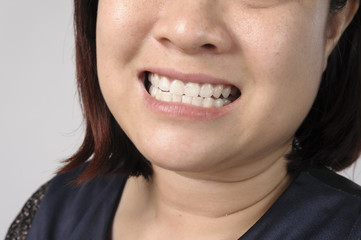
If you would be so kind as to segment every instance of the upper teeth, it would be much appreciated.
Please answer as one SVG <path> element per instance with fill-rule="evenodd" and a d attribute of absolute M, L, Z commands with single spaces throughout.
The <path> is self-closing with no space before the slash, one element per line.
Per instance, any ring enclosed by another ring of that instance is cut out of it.
<path fill-rule="evenodd" d="M 220 84 L 215 86 L 209 83 L 201 84 L 189 82 L 185 84 L 183 81 L 175 79 L 171 81 L 169 78 L 152 73 L 149 73 L 149 80 L 151 84 L 149 91 L 152 96 L 159 100 L 170 102 L 181 102 L 197 106 L 210 107 L 219 107 L 223 106 L 232 102 L 232 100 L 228 99 L 231 95 L 233 96 L 237 95 L 237 88 Z M 222 96 L 224 98 L 219 98 Z"/>

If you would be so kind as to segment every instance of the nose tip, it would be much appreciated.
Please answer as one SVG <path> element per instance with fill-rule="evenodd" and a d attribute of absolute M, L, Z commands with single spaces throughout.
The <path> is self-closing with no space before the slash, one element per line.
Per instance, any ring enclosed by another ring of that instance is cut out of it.
<path fill-rule="evenodd" d="M 161 44 L 169 48 L 175 48 L 181 51 L 189 54 L 202 53 L 206 52 L 211 53 L 218 54 L 226 52 L 232 47 L 232 38 L 219 15 L 220 14 L 211 14 L 215 11 L 210 11 L 203 6 L 193 7 L 193 11 L 191 6 L 187 6 L 185 11 L 183 11 L 183 7 L 174 7 L 170 7 L 165 10 L 165 14 L 159 17 L 153 28 L 153 37 Z"/>

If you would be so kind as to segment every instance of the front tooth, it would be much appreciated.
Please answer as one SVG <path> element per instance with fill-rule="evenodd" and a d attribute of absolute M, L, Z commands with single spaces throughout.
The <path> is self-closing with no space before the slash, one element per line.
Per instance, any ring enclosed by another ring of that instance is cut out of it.
<path fill-rule="evenodd" d="M 232 87 L 228 86 L 224 88 L 222 92 L 222 96 L 225 98 L 228 98 L 231 92 L 231 88 Z"/>
<path fill-rule="evenodd" d="M 192 97 L 192 99 L 191 104 L 197 106 L 202 106 L 203 104 L 203 98 L 199 97 Z"/>
<path fill-rule="evenodd" d="M 224 103 L 222 99 L 216 99 L 214 103 L 214 107 L 219 108 L 217 107 L 222 107 Z"/>
<path fill-rule="evenodd" d="M 199 94 L 201 97 L 208 98 L 212 96 L 213 92 L 213 86 L 211 84 L 207 83 L 205 85 L 204 83 L 200 89 L 200 93 Z"/>
<path fill-rule="evenodd" d="M 182 102 L 182 95 L 172 94 L 172 101 L 175 102 Z"/>
<path fill-rule="evenodd" d="M 182 103 L 191 104 L 192 98 L 192 97 L 187 96 L 183 95 L 182 98 Z"/>
<path fill-rule="evenodd" d="M 205 98 L 203 101 L 203 107 L 209 108 L 213 107 L 214 103 L 215 100 L 212 98 Z"/>
<path fill-rule="evenodd" d="M 215 88 L 214 86 L 213 95 L 215 98 L 219 98 L 221 95 L 224 88 L 224 86 L 222 85 L 217 85 Z"/>
<path fill-rule="evenodd" d="M 170 92 L 174 94 L 181 95 L 183 95 L 184 91 L 184 83 L 182 81 L 178 80 L 174 80 L 174 82 L 173 80 L 170 86 Z"/>
<path fill-rule="evenodd" d="M 163 92 L 161 96 L 161 100 L 167 102 L 171 102 L 172 100 L 172 94 L 168 92 Z"/>
<path fill-rule="evenodd" d="M 157 88 L 159 87 L 159 76 L 157 74 L 151 73 L 149 77 L 149 79 L 152 85 Z"/>
<path fill-rule="evenodd" d="M 159 80 L 159 88 L 164 91 L 169 91 L 170 87 L 170 83 L 169 79 L 165 77 L 161 77 Z"/>
<path fill-rule="evenodd" d="M 187 83 L 185 86 L 184 90 L 184 94 L 190 97 L 197 97 L 199 94 L 200 89 L 200 85 L 196 83 Z"/>
<path fill-rule="evenodd" d="M 158 89 L 159 88 L 157 88 L 152 85 L 151 84 L 150 89 L 149 91 L 151 96 L 154 97 L 156 96 Z"/>

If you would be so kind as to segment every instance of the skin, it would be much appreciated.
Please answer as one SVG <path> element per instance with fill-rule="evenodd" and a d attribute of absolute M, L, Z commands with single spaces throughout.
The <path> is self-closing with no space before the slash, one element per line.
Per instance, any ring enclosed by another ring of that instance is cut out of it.
<path fill-rule="evenodd" d="M 343 11 L 333 15 L 329 15 L 329 2 L 324 0 L 175 0 L 171 1 L 161 0 L 99 0 L 97 27 L 97 56 L 99 80 L 102 92 L 109 108 L 119 124 L 140 151 L 153 164 L 154 174 L 152 181 L 148 182 L 141 178 L 132 178 L 128 180 L 114 220 L 113 231 L 114 239 L 169 239 L 235 239 L 245 233 L 265 212 L 292 181 L 292 176 L 287 174 L 284 154 L 288 152 L 295 132 L 309 111 L 317 93 L 322 73 L 326 66 L 327 58 L 342 33 L 352 18 L 358 6 L 357 2 L 351 0 Z M 224 80 L 240 89 L 242 93 L 241 99 L 234 103 L 231 111 L 219 118 L 194 121 L 155 113 L 146 106 L 142 93 L 143 86 L 138 79 L 138 70 L 146 67 L 165 68 L 184 73 L 204 74 Z"/>

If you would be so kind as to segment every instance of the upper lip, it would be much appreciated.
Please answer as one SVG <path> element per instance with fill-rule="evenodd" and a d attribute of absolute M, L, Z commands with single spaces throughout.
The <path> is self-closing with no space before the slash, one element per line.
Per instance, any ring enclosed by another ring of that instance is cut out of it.
<path fill-rule="evenodd" d="M 139 74 L 143 74 L 147 72 L 152 73 L 169 78 L 170 79 L 175 79 L 180 80 L 184 82 L 188 82 L 201 83 L 199 84 L 206 83 L 210 83 L 214 85 L 222 84 L 225 85 L 231 85 L 236 87 L 240 89 L 239 86 L 237 86 L 231 82 L 224 79 L 211 76 L 206 74 L 200 73 L 183 73 L 176 70 L 171 69 L 159 68 L 145 68 L 141 70 Z"/>

